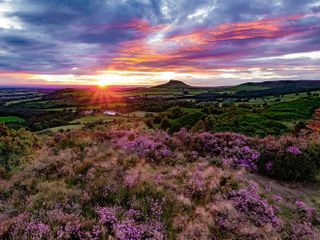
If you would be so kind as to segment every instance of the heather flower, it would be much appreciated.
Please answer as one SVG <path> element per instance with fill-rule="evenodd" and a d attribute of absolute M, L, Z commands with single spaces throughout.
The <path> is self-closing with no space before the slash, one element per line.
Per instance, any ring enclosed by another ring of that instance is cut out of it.
<path fill-rule="evenodd" d="M 218 225 L 223 228 L 227 229 L 227 225 L 225 219 L 226 218 L 220 217 L 219 217 L 216 222 L 217 222 Z"/>
<path fill-rule="evenodd" d="M 272 200 L 276 202 L 280 202 L 284 199 L 279 195 L 275 194 L 272 196 Z"/>
<path fill-rule="evenodd" d="M 269 223 L 276 226 L 279 224 L 279 219 L 277 215 L 276 216 L 277 209 L 259 196 L 258 192 L 256 187 L 251 187 L 248 189 L 241 189 L 237 191 L 233 191 L 228 198 L 235 204 L 235 208 L 241 212 L 246 214 L 259 226 Z"/>
<path fill-rule="evenodd" d="M 104 225 L 108 227 L 109 234 L 114 234 L 117 239 L 140 239 L 144 236 L 147 236 L 151 239 L 164 239 L 162 233 L 163 229 L 163 225 L 160 221 L 162 213 L 162 207 L 160 202 L 151 198 L 146 200 L 150 203 L 150 212 L 149 219 L 145 217 L 141 211 L 132 208 L 126 211 L 120 207 L 108 208 L 98 208 L 97 212 L 99 216 L 99 223 Z M 97 226 L 91 230 L 91 235 L 96 236 L 101 236 L 103 230 Z M 119 219 L 115 217 L 116 214 L 120 216 Z"/>
<path fill-rule="evenodd" d="M 42 223 L 38 223 L 33 221 L 33 222 L 28 223 L 25 230 L 28 235 L 31 236 L 33 240 L 40 239 L 41 239 L 48 236 L 50 231 L 50 229 L 48 225 Z"/>
<path fill-rule="evenodd" d="M 301 151 L 298 147 L 294 146 L 290 146 L 287 148 L 287 152 L 292 154 L 295 155 L 299 155 L 303 153 Z"/>
<path fill-rule="evenodd" d="M 296 207 L 299 209 L 303 209 L 307 206 L 306 205 L 303 201 L 299 200 L 298 199 L 295 203 Z"/>
<path fill-rule="evenodd" d="M 185 155 L 185 156 L 187 160 L 187 161 L 192 162 L 197 161 L 199 158 L 199 153 L 196 151 L 190 151 L 192 152 L 187 152 Z"/>
<path fill-rule="evenodd" d="M 40 240 L 44 238 L 49 236 L 50 232 L 50 228 L 48 225 L 41 222 L 37 221 L 31 219 L 31 214 L 29 213 L 22 213 L 17 216 L 14 220 L 14 224 L 11 226 L 11 230 L 10 235 L 15 239 L 29 239 Z"/>
<path fill-rule="evenodd" d="M 124 183 L 126 187 L 130 188 L 137 184 L 137 183 L 139 179 L 139 173 L 135 171 L 136 172 L 128 173 L 124 178 Z"/>
<path fill-rule="evenodd" d="M 174 133 L 174 136 L 177 140 L 178 138 L 179 145 L 184 148 L 187 147 L 187 148 L 191 146 L 193 142 L 193 137 L 191 133 L 186 130 L 188 129 L 182 128 L 181 128 L 179 132 Z"/>
<path fill-rule="evenodd" d="M 99 219 L 99 223 L 105 225 L 110 226 L 114 225 L 117 221 L 117 219 L 115 215 L 115 209 L 113 208 L 97 208 L 97 211 L 96 209 Z"/>
<path fill-rule="evenodd" d="M 138 210 L 133 209 L 129 209 L 127 212 L 126 210 L 125 217 L 128 221 L 133 221 L 139 219 L 142 215 L 142 213 Z"/>
<path fill-rule="evenodd" d="M 266 194 L 267 193 L 271 192 L 272 189 L 268 186 L 266 186 L 264 190 L 265 190 Z"/>
<path fill-rule="evenodd" d="M 82 234 L 81 229 L 81 223 L 78 221 L 68 221 L 67 224 L 59 229 L 58 228 L 57 235 L 57 239 L 76 239 L 81 238 Z"/>
<path fill-rule="evenodd" d="M 196 170 L 192 175 L 187 184 L 188 192 L 192 197 L 196 197 L 197 198 L 201 197 L 204 193 L 206 189 L 205 181 L 200 170 Z"/>
<path fill-rule="evenodd" d="M 157 173 L 154 177 L 155 183 L 160 183 L 162 180 L 163 182 L 163 180 L 165 176 L 161 173 Z"/>
<path fill-rule="evenodd" d="M 168 137 L 167 135 L 162 135 L 159 133 L 154 136 L 148 135 L 143 135 L 139 136 L 133 140 L 131 141 L 126 140 L 122 139 L 118 144 L 120 148 L 124 150 L 127 153 L 131 154 L 135 154 L 141 158 L 144 158 L 150 161 L 153 161 L 158 163 L 162 161 L 167 158 L 171 158 L 174 157 L 174 154 L 170 149 L 165 143 Z"/>
<path fill-rule="evenodd" d="M 234 162 L 234 159 L 232 158 L 223 158 L 223 165 L 226 169 L 227 168 L 231 167 Z"/>
<path fill-rule="evenodd" d="M 316 239 L 314 233 L 312 226 L 313 225 L 309 222 L 302 222 L 304 223 L 299 223 L 292 225 L 292 228 L 291 239 L 295 240 L 306 239 Z"/>
<path fill-rule="evenodd" d="M 162 205 L 160 201 L 159 200 L 151 199 L 149 201 L 151 213 L 152 213 L 154 219 L 156 219 L 160 220 L 161 218 L 161 216 L 163 212 Z"/>
<path fill-rule="evenodd" d="M 224 165 L 227 166 L 231 166 L 236 168 L 239 167 L 243 167 L 249 171 L 254 173 L 257 169 L 257 163 L 260 156 L 260 153 L 251 149 L 249 146 L 245 146 L 241 148 L 240 148 L 236 146 L 232 146 L 234 147 L 228 149 L 224 149 L 222 154 L 224 154 L 228 156 L 229 157 L 224 158 Z"/>
<path fill-rule="evenodd" d="M 137 226 L 129 222 L 130 223 L 124 223 L 116 224 L 114 229 L 116 238 L 120 240 L 138 240 L 142 238 L 143 232 L 139 226 Z"/>
<path fill-rule="evenodd" d="M 306 220 L 311 221 L 312 221 L 312 217 L 313 218 L 315 213 L 315 209 L 306 205 L 303 201 L 299 200 L 298 199 L 295 203 L 296 206 L 298 211 L 301 215 L 302 218 L 303 216 Z"/>
<path fill-rule="evenodd" d="M 94 227 L 93 225 L 91 232 L 93 236 L 95 239 L 99 239 L 99 238 L 102 232 L 101 229 L 101 227 L 96 225 Z"/>
<path fill-rule="evenodd" d="M 265 170 L 268 172 L 270 172 L 272 169 L 273 164 L 272 161 L 268 161 L 265 165 Z"/>
<path fill-rule="evenodd" d="M 227 220 L 224 216 L 221 216 L 217 218 L 216 222 L 218 226 L 224 229 L 231 229 L 231 227 Z"/>

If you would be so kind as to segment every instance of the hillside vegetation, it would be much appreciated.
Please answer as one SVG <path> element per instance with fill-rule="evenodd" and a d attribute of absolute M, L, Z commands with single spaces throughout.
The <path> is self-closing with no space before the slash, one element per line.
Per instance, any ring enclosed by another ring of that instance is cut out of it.
<path fill-rule="evenodd" d="M 195 88 L 174 80 L 154 88 L 116 89 L 69 89 L 41 92 L 41 99 L 31 100 L 32 94 L 28 94 L 17 102 L 7 105 L 5 101 L 0 102 L 0 239 L 49 240 L 53 239 L 128 240 L 197 239 L 229 240 L 233 239 L 246 240 L 309 240 L 320 239 L 320 99 L 316 84 L 307 82 L 302 88 L 295 82 L 250 83 L 229 88 Z M 285 91 L 279 85 L 288 87 Z"/>
<path fill-rule="evenodd" d="M 30 141 L 34 142 L 35 135 L 2 128 L 2 140 L 7 141 L 13 137 L 25 148 L 18 149 L 10 147 L 5 148 L 6 153 L 13 156 L 2 162 L 4 173 L 0 182 L 0 239 L 215 239 L 319 239 L 320 214 L 319 216 L 320 198 L 317 187 L 300 187 L 292 188 L 294 182 L 314 184 L 319 182 L 320 156 L 319 136 L 315 135 L 296 137 L 290 135 L 279 137 L 253 138 L 233 133 L 191 132 L 183 129 L 173 134 L 158 130 L 151 130 L 141 123 L 134 122 L 123 124 L 98 124 L 90 129 L 74 130 L 40 137 L 39 146 L 32 146 L 36 151 L 30 152 Z M 287 181 L 282 183 L 277 180 Z M 14 161 L 19 157 L 20 161 Z"/>

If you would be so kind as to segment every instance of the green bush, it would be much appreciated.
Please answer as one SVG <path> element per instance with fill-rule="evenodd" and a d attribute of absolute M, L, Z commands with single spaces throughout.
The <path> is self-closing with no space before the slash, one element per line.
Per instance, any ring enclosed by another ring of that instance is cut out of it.
<path fill-rule="evenodd" d="M 199 112 L 195 112 L 193 113 L 192 113 L 185 115 L 178 119 L 176 123 L 183 127 L 187 128 L 191 128 L 192 127 L 200 120 L 206 116 L 206 114 Z"/>
<path fill-rule="evenodd" d="M 0 166 L 7 170 L 6 171 L 10 170 L 15 167 L 19 166 L 23 161 L 23 157 L 29 154 L 31 154 L 34 149 L 38 147 L 39 141 L 35 134 L 32 133 L 23 129 L 17 130 L 9 129 L 2 124 L 0 124 Z"/>
<path fill-rule="evenodd" d="M 170 118 L 172 119 L 176 119 L 182 116 L 183 116 L 184 112 L 180 107 L 176 107 L 172 109 L 170 114 Z"/>
<path fill-rule="evenodd" d="M 162 119 L 163 118 L 159 115 L 155 116 L 153 119 L 153 123 L 156 124 L 160 124 L 160 123 Z"/>
<path fill-rule="evenodd" d="M 313 182 L 318 181 L 318 178 L 320 170 L 320 143 L 315 142 L 311 141 L 305 146 L 300 149 L 296 143 L 295 147 L 298 153 L 292 153 L 288 150 L 291 145 L 292 147 L 292 142 L 288 141 L 285 143 L 274 140 L 274 143 L 266 143 L 267 147 L 262 147 L 260 160 L 259 161 L 259 171 L 273 178 L 286 181 L 304 181 Z M 269 167 L 267 166 L 269 163 Z"/>
<path fill-rule="evenodd" d="M 161 129 L 167 129 L 171 127 L 171 125 L 168 119 L 167 118 L 163 118 L 161 121 L 160 126 Z"/>

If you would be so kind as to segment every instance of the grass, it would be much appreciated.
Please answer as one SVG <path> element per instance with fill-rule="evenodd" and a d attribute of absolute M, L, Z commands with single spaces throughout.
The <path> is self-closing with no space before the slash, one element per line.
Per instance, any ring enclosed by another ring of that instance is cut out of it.
<path fill-rule="evenodd" d="M 189 95 L 194 95 L 207 92 L 207 90 L 205 89 L 186 89 L 187 93 L 187 94 L 184 93 L 182 89 L 168 88 L 147 88 L 143 89 L 135 90 L 123 92 L 122 94 L 128 96 L 138 95 L 143 96 L 149 95 L 162 96 L 170 96 Z"/>
<path fill-rule="evenodd" d="M 5 103 L 5 106 L 8 106 L 21 103 L 30 102 L 40 100 L 43 98 L 41 97 L 35 97 L 37 98 L 32 98 L 24 99 L 9 101 Z"/>
<path fill-rule="evenodd" d="M 148 112 L 142 111 L 133 111 L 135 112 L 131 112 L 123 115 L 123 116 L 132 117 L 139 117 L 144 118 L 145 116 Z"/>
<path fill-rule="evenodd" d="M 0 117 L 0 122 L 9 123 L 18 122 L 22 122 L 26 121 L 22 118 L 15 116 L 6 116 L 4 117 Z"/>
<path fill-rule="evenodd" d="M 45 132 L 49 131 L 53 132 L 57 132 L 61 130 L 65 130 L 63 131 L 69 130 L 80 129 L 84 126 L 81 124 L 78 124 L 74 125 L 68 125 L 56 127 L 52 128 L 46 129 L 40 132 Z"/>
<path fill-rule="evenodd" d="M 112 121 L 114 119 L 118 119 L 122 117 L 116 116 L 99 115 L 95 115 L 97 116 L 87 116 L 77 119 L 74 120 L 69 123 L 74 124 L 78 124 L 76 123 L 82 124 L 91 123 L 97 121 Z"/>
<path fill-rule="evenodd" d="M 64 108 L 53 108 L 45 109 L 46 111 L 51 112 L 57 112 L 62 111 L 66 109 L 66 110 L 70 110 L 74 111 L 78 108 L 76 107 L 66 107 Z"/>

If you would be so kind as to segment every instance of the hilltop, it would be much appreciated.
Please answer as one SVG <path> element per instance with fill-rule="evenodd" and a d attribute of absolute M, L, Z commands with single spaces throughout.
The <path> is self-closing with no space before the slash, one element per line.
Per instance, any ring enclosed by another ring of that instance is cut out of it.
<path fill-rule="evenodd" d="M 171 80 L 168 82 L 163 84 L 157 85 L 151 88 L 180 88 L 184 89 L 193 88 L 193 87 L 187 84 L 182 81 L 176 80 Z"/>

